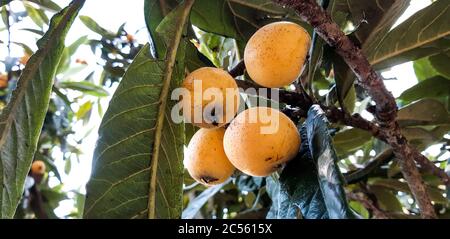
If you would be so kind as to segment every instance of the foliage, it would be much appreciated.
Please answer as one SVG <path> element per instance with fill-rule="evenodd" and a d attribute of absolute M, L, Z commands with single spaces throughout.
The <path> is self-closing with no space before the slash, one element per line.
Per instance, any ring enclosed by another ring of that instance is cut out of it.
<path fill-rule="evenodd" d="M 0 172 L 1 181 L 17 200 L 26 185 L 15 218 L 56 217 L 53 211 L 62 200 L 70 199 L 75 202 L 73 213 L 66 217 L 82 217 L 93 218 L 350 218 L 376 218 L 381 214 L 393 218 L 415 218 L 419 212 L 394 156 L 388 145 L 373 137 L 370 132 L 338 124 L 330 124 L 321 110 L 314 106 L 309 110 L 308 117 L 297 122 L 303 143 L 298 156 L 277 173 L 265 178 L 252 177 L 237 173 L 226 183 L 209 189 L 198 184 L 182 169 L 183 149 L 197 129 L 191 125 L 175 124 L 170 120 L 170 110 L 176 102 L 169 99 L 169 92 L 179 85 L 185 74 L 203 66 L 214 66 L 229 70 L 240 62 L 246 42 L 258 28 L 270 22 L 285 20 L 297 22 L 306 28 L 314 38 L 308 65 L 300 78 L 306 91 L 320 103 L 337 106 L 351 113 L 361 114 L 370 120 L 371 99 L 355 82 L 355 77 L 339 56 L 290 10 L 276 5 L 271 0 L 202 0 L 168 1 L 144 0 L 145 19 L 151 40 L 147 45 L 140 45 L 123 24 L 116 32 L 95 22 L 95 16 L 79 16 L 79 21 L 99 36 L 95 38 L 83 36 L 64 48 L 54 45 L 42 53 L 45 44 L 39 44 L 39 50 L 20 42 L 0 42 L 0 47 L 7 49 L 11 44 L 22 49 L 31 59 L 8 56 L 1 60 L 6 76 L 6 84 L 0 84 L 0 107 L 3 115 L 11 114 L 11 104 L 23 104 L 13 109 L 22 116 L 17 119 L 17 125 L 26 127 L 26 135 L 17 134 L 16 140 L 1 140 Z M 418 82 L 397 97 L 399 124 L 404 135 L 414 147 L 424 152 L 433 163 L 442 169 L 448 168 L 450 141 L 450 73 L 446 64 L 449 60 L 450 8 L 447 0 L 437 0 L 393 28 L 411 1 L 397 0 L 362 1 L 356 0 L 321 1 L 344 32 L 362 49 L 376 69 L 381 72 L 399 64 L 412 61 Z M 72 141 L 74 125 L 89 123 L 95 107 L 103 116 L 100 101 L 115 90 L 101 123 L 86 200 L 83 194 L 63 191 L 63 181 L 56 186 L 49 184 L 51 178 L 61 178 L 56 165 L 56 152 L 61 151 L 69 172 L 71 159 L 80 154 L 80 142 Z M 0 1 L 4 27 L 0 26 L 0 33 L 9 33 L 9 27 L 29 18 L 36 26 L 20 30 L 45 39 L 55 33 L 48 17 L 62 10 L 53 1 L 23 1 L 23 11 L 14 12 L 8 7 L 11 1 Z M 450 206 L 444 184 L 433 175 L 421 172 L 439 217 L 447 217 Z M 30 112 L 28 103 L 32 87 L 20 86 L 24 80 L 33 84 L 45 84 L 45 90 Z M 92 69 L 86 59 L 73 59 L 79 48 L 86 45 L 91 47 L 100 68 Z M 48 172 L 41 178 L 26 176 L 32 159 L 45 160 Z M 19 170 L 7 170 L 18 175 L 13 182 L 5 172 L 14 160 L 7 153 L 20 152 L 27 155 L 19 157 Z M 12 217 L 17 201 L 5 203 L 7 192 L 2 191 L 2 217 Z M 39 71 L 44 75 L 45 81 L 27 75 L 27 71 Z M 25 101 L 18 99 L 13 90 L 25 92 Z M 0 128 L 3 135 L 13 137 L 11 129 Z M 302 91 L 300 84 L 295 84 L 284 89 Z M 76 80 L 83 68 L 90 71 L 80 80 Z M 43 206 L 34 204 L 39 197 L 43 199 Z M 243 100 L 251 99 L 250 95 L 242 94 Z M 294 107 L 281 103 L 285 110 Z M 250 80 L 245 74 L 238 79 Z M 26 122 L 27 108 L 31 115 Z M 56 58 L 44 58 L 49 53 Z"/>

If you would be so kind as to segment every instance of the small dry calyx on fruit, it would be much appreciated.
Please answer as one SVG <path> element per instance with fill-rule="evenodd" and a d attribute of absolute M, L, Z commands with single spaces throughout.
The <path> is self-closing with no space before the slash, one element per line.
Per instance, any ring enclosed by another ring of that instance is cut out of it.
<path fill-rule="evenodd" d="M 223 146 L 223 138 L 226 131 L 222 128 L 207 129 L 203 128 L 196 132 L 189 143 L 187 150 L 187 155 L 184 164 L 192 178 L 201 183 L 207 186 L 219 184 L 227 180 L 233 173 L 235 169 L 233 165 L 230 162 L 225 154 Z"/>
<path fill-rule="evenodd" d="M 40 160 L 37 160 L 33 162 L 31 168 L 31 173 L 35 175 L 43 175 L 45 173 L 46 169 L 45 163 L 44 162 Z"/>
<path fill-rule="evenodd" d="M 239 101 L 239 92 L 237 84 L 231 75 L 227 72 L 221 69 L 209 67 L 203 67 L 191 72 L 184 80 L 182 86 L 183 88 L 188 90 L 189 95 L 186 99 L 183 94 L 182 104 L 185 121 L 201 128 L 209 128 L 220 127 L 231 121 L 238 111 Z"/>
<path fill-rule="evenodd" d="M 245 47 L 244 58 L 246 69 L 250 77 L 258 84 L 265 87 L 274 88 L 282 87 L 290 84 L 296 80 L 302 71 L 310 45 L 310 37 L 307 31 L 297 24 L 290 22 L 286 22 L 282 21 L 269 24 L 259 29 L 250 39 Z"/>
<path fill-rule="evenodd" d="M 251 176 L 267 176 L 274 172 L 286 162 L 292 159 L 297 155 L 300 145 L 300 136 L 294 123 L 285 115 L 281 112 L 275 109 L 264 107 L 255 107 L 246 110 L 239 114 L 231 123 L 225 132 L 224 141 L 224 149 L 227 156 L 231 163 L 239 170 Z"/>

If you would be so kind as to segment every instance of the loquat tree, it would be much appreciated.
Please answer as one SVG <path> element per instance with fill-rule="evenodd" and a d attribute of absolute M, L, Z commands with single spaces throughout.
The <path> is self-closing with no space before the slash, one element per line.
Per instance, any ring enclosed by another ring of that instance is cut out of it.
<path fill-rule="evenodd" d="M 28 17 L 42 29 L 31 31 L 41 36 L 35 52 L 25 44 L 1 41 L 3 45 L 17 44 L 25 50 L 23 57 L 3 61 L 5 70 L 0 77 L 1 109 L 0 126 L 0 214 L 2 218 L 56 217 L 53 212 L 58 202 L 69 196 L 48 185 L 49 174 L 59 175 L 52 152 L 64 148 L 64 152 L 80 154 L 77 144 L 66 147 L 73 127 L 78 121 L 88 121 L 94 104 L 101 106 L 100 99 L 113 92 L 98 127 L 98 140 L 93 149 L 92 170 L 85 194 L 76 194 L 80 204 L 72 216 L 78 218 L 274 218 L 278 219 L 377 218 L 448 218 L 450 213 L 448 164 L 450 160 L 450 71 L 445 65 L 450 60 L 450 1 L 436 0 L 404 19 L 410 0 L 203 0 L 143 0 L 145 21 L 148 40 L 140 45 L 124 26 L 113 32 L 95 22 L 90 16 L 77 16 L 86 0 L 74 0 L 63 9 L 51 1 L 24 1 L 26 11 L 20 15 L 9 8 L 10 1 L 0 1 L 6 28 L 1 32 L 8 32 L 12 22 Z M 80 45 L 89 45 L 96 54 L 100 66 L 80 82 L 66 78 L 76 65 L 89 65 L 85 59 L 71 59 Z M 393 94 L 392 79 L 386 79 L 384 72 L 399 65 L 411 62 L 418 82 L 398 94 Z M 101 37 L 93 40 L 84 35 L 70 46 L 64 46 L 65 37 L 76 18 Z M 66 95 L 75 90 L 81 95 L 74 99 Z M 64 119 L 65 124 L 58 123 L 57 117 Z M 77 104 L 78 113 L 70 108 Z"/>

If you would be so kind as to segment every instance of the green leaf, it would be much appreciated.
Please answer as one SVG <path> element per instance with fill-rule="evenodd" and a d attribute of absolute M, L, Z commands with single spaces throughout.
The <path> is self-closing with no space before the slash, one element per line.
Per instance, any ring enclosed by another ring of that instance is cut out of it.
<path fill-rule="evenodd" d="M 107 30 L 99 25 L 95 20 L 88 16 L 79 16 L 80 19 L 83 24 L 88 28 L 94 32 L 97 33 L 103 37 L 112 38 L 114 38 L 115 34 L 112 32 Z"/>
<path fill-rule="evenodd" d="M 370 186 L 370 191 L 376 196 L 378 204 L 379 204 L 380 208 L 381 209 L 388 212 L 402 212 L 402 205 L 401 203 L 392 191 L 389 190 L 384 187 L 376 186 Z"/>
<path fill-rule="evenodd" d="M 202 67 L 214 67 L 214 65 L 207 57 L 200 53 L 194 45 L 193 43 L 189 42 L 188 41 L 186 48 L 186 67 L 190 73 L 191 72 Z"/>
<path fill-rule="evenodd" d="M 46 33 L 41 30 L 34 29 L 30 28 L 23 28 L 19 30 L 21 30 L 31 32 L 40 36 L 41 37 Z"/>
<path fill-rule="evenodd" d="M 12 93 L 12 97 L 6 108 L 2 112 L 0 119 L 0 184 L 4 187 L 0 187 L 1 217 L 6 218 L 12 218 L 23 192 L 24 182 L 25 178 L 29 171 L 34 154 L 36 150 L 38 140 L 44 121 L 48 106 L 57 64 L 64 49 L 64 39 L 75 17 L 86 0 L 75 0 L 67 7 L 52 18 L 48 31 L 37 43 L 39 49 L 30 59 L 22 74 L 19 79 L 17 87 Z"/>
<path fill-rule="evenodd" d="M 338 159 L 332 144 L 332 140 L 328 132 L 328 123 L 323 112 L 318 105 L 313 105 L 309 111 L 304 127 L 301 131 L 302 139 L 302 146 L 300 152 L 295 159 L 289 162 L 283 170 L 277 183 L 270 177 L 267 178 L 267 189 L 269 194 L 272 199 L 272 205 L 267 217 L 270 218 L 299 218 L 299 214 L 304 218 L 310 219 L 331 218 L 354 218 L 355 216 L 349 207 L 343 186 L 344 180 L 337 165 Z"/>
<path fill-rule="evenodd" d="M 186 0 L 164 18 L 156 30 L 168 47 L 164 58 L 155 59 L 151 57 L 149 45 L 144 46 L 126 72 L 110 103 L 99 130 L 99 137 L 94 155 L 91 179 L 87 186 L 87 197 L 84 218 L 180 218 L 182 209 L 184 125 L 174 123 L 170 117 L 172 108 L 176 103 L 170 100 L 169 90 L 180 86 L 184 75 L 184 64 L 185 42 L 182 37 L 193 1 Z"/>
<path fill-rule="evenodd" d="M 422 81 L 429 78 L 436 76 L 440 75 L 439 74 L 435 68 L 432 65 L 429 57 L 425 57 L 418 60 L 414 61 L 413 65 L 416 76 L 419 81 Z"/>
<path fill-rule="evenodd" d="M 337 164 L 339 160 L 334 149 L 331 136 L 329 135 L 328 128 L 328 122 L 322 109 L 317 105 L 313 105 L 309 110 L 306 122 L 307 128 L 308 141 L 312 158 L 315 163 L 318 170 L 318 179 L 327 209 L 330 218 L 353 218 L 355 217 L 349 208 L 344 189 L 344 180 Z"/>
<path fill-rule="evenodd" d="M 82 36 L 76 40 L 70 45 L 67 47 L 69 52 L 69 56 L 75 55 L 74 54 L 80 46 L 87 43 L 88 41 L 88 37 L 86 36 Z"/>
<path fill-rule="evenodd" d="M 80 106 L 79 110 L 77 111 L 75 115 L 77 118 L 79 120 L 84 118 L 88 112 L 90 112 L 92 108 L 92 104 L 93 105 L 91 101 L 88 101 L 86 102 Z"/>
<path fill-rule="evenodd" d="M 281 7 L 270 0 L 197 0 L 193 8 L 191 19 L 192 24 L 207 32 L 213 33 L 235 39 L 241 42 L 246 42 L 257 29 L 273 21 L 287 20 L 296 22 L 302 25 L 307 29 L 312 29 L 300 20 L 299 17 L 289 9 Z"/>
<path fill-rule="evenodd" d="M 425 98 L 434 98 L 434 99 L 442 97 L 450 96 L 450 80 L 440 76 L 436 76 L 420 82 L 414 86 L 403 92 L 398 98 L 407 103 L 417 100 Z"/>
<path fill-rule="evenodd" d="M 109 93 L 102 87 L 94 84 L 90 82 L 84 81 L 80 82 L 64 81 L 65 82 L 60 82 L 58 83 L 58 87 L 62 89 L 69 89 L 82 92 L 83 93 L 94 96 L 100 97 L 104 97 L 109 95 Z"/>
<path fill-rule="evenodd" d="M 387 34 L 383 34 L 381 41 L 375 42 L 366 48 L 365 51 L 371 64 L 377 69 L 382 69 L 409 61 L 415 60 L 427 56 L 436 54 L 450 49 L 450 40 L 448 39 L 450 32 L 450 5 L 447 0 L 436 1 L 429 6 L 419 11 Z"/>
<path fill-rule="evenodd" d="M 11 2 L 13 0 L 0 0 L 0 7 L 7 4 Z"/>
<path fill-rule="evenodd" d="M 409 5 L 410 0 L 383 0 L 371 1 L 349 0 L 334 0 L 331 9 L 333 16 L 340 12 L 350 13 L 350 20 L 358 27 L 352 34 L 361 45 L 363 50 L 364 51 L 380 41 L 383 35 L 387 34 L 390 29 L 398 18 L 406 9 Z M 355 78 L 355 76 L 352 72 L 339 56 L 336 57 L 340 59 L 334 61 L 335 65 L 336 88 L 338 100 L 342 103 L 352 86 Z M 363 20 L 366 22 L 361 22 Z"/>
<path fill-rule="evenodd" d="M 430 130 L 418 127 L 412 127 L 402 128 L 402 133 L 408 140 L 411 144 L 415 145 L 416 148 L 420 150 L 425 150 L 429 146 L 437 142 L 442 140 L 444 135 L 450 131 L 450 124 L 446 125 L 441 125 L 437 126 Z"/>
<path fill-rule="evenodd" d="M 183 211 L 182 215 L 182 219 L 193 219 L 195 216 L 200 210 L 208 201 L 211 198 L 216 194 L 227 184 L 232 180 L 228 178 L 228 180 L 221 184 L 210 187 L 203 191 L 199 196 L 195 197 L 195 199 L 191 200 L 188 205 Z"/>
<path fill-rule="evenodd" d="M 450 67 L 449 69 L 448 64 L 450 61 L 450 54 L 449 56 L 450 51 L 448 51 L 447 54 L 442 53 L 437 55 L 431 56 L 429 58 L 431 64 L 437 72 L 448 79 L 450 79 Z"/>
<path fill-rule="evenodd" d="M 407 126 L 428 125 L 433 125 L 450 124 L 450 117 L 448 112 L 445 106 L 440 102 L 436 100 L 430 99 L 422 99 L 422 100 L 412 103 L 404 107 L 399 110 L 397 120 L 399 124 L 403 127 Z"/>
<path fill-rule="evenodd" d="M 395 191 L 405 192 L 406 193 L 411 194 L 411 192 L 407 183 L 394 179 L 388 179 L 376 178 L 378 179 L 373 179 L 368 182 L 371 187 L 374 186 L 378 186 L 386 188 Z M 431 200 L 437 203 L 442 204 L 448 204 L 449 202 L 450 201 L 443 196 L 444 191 L 430 186 L 427 186 L 427 191 L 429 195 Z"/>
<path fill-rule="evenodd" d="M 317 169 L 312 160 L 309 151 L 309 147 L 307 142 L 306 127 L 302 128 L 302 143 L 301 150 L 297 157 L 288 163 L 283 170 L 278 181 L 276 181 L 271 177 L 266 177 L 267 187 L 267 192 L 272 200 L 272 204 L 270 210 L 267 215 L 267 219 L 296 219 L 300 217 L 307 219 L 328 219 L 329 217 L 318 180 L 317 175 Z"/>
<path fill-rule="evenodd" d="M 157 33 L 156 29 L 167 13 L 167 12 L 171 10 L 172 6 L 176 5 L 177 0 L 156 1 L 158 0 L 144 0 L 144 8 L 146 25 L 151 37 L 152 43 L 152 53 L 159 57 L 158 54 L 164 54 L 165 49 L 164 48 L 164 42 Z"/>
<path fill-rule="evenodd" d="M 39 9 L 37 9 L 33 6 L 30 4 L 26 2 L 24 2 L 24 6 L 28 14 L 28 15 L 31 19 L 38 27 L 42 29 L 44 25 L 46 23 L 39 12 Z"/>
<path fill-rule="evenodd" d="M 52 11 L 57 12 L 61 10 L 61 7 L 58 5 L 52 0 L 28 0 L 26 1 L 32 2 L 37 4 L 42 8 Z"/>
<path fill-rule="evenodd" d="M 342 131 L 338 132 L 333 138 L 334 146 L 338 155 L 344 155 L 355 151 L 361 148 L 364 144 L 372 139 L 372 135 L 368 132 L 367 131 L 355 128 L 351 128 L 353 129 L 349 129 Z"/>
<path fill-rule="evenodd" d="M 350 207 L 364 219 L 368 219 L 370 215 L 369 211 L 359 202 L 357 201 L 350 201 L 349 204 Z"/>
<path fill-rule="evenodd" d="M 87 42 L 87 36 L 82 36 L 70 45 L 64 49 L 63 55 L 59 63 L 57 71 L 57 74 L 62 73 L 64 73 L 65 78 L 66 77 L 72 72 L 69 72 L 73 70 L 84 69 L 85 67 L 83 64 L 80 68 L 76 67 L 73 67 L 73 65 L 70 69 L 70 61 L 71 57 L 81 45 Z"/>

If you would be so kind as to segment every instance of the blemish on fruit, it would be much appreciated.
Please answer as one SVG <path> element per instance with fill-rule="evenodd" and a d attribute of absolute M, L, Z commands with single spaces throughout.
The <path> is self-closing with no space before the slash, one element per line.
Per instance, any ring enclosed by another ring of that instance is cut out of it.
<path fill-rule="evenodd" d="M 213 177 L 207 176 L 202 176 L 201 178 L 202 182 L 206 183 L 207 184 L 208 184 L 218 181 L 218 179 Z"/>

